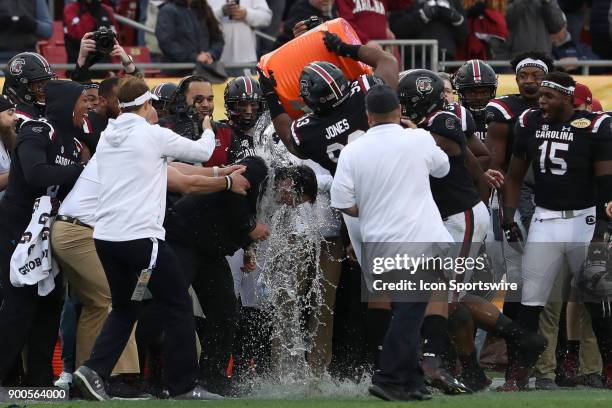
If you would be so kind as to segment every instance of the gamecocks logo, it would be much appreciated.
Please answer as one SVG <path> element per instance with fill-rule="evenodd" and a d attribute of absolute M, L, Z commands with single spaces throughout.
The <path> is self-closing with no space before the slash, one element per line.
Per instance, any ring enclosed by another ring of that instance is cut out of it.
<path fill-rule="evenodd" d="M 25 60 L 22 58 L 16 58 L 11 64 L 9 68 L 11 74 L 17 76 L 21 75 L 25 64 Z"/>
<path fill-rule="evenodd" d="M 432 93 L 433 91 L 433 87 L 431 78 L 425 77 L 420 77 L 416 79 L 416 88 L 418 92 L 422 95 L 426 95 Z"/>

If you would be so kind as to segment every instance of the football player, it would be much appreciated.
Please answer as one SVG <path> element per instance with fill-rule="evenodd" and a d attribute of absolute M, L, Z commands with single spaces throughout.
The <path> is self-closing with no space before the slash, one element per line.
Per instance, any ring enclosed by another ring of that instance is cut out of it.
<path fill-rule="evenodd" d="M 173 103 L 173 97 L 175 92 L 178 87 L 177 85 L 171 82 L 165 82 L 157 85 L 150 91 L 159 98 L 157 100 L 153 100 L 153 106 L 157 112 L 158 120 L 161 120 L 176 113 L 175 105 Z"/>
<path fill-rule="evenodd" d="M 514 125 L 519 115 L 527 109 L 537 107 L 539 86 L 544 76 L 553 69 L 553 62 L 547 55 L 535 52 L 529 52 L 517 56 L 511 62 L 511 66 L 516 75 L 515 79 L 520 93 L 500 97 L 493 99 L 487 104 L 485 120 L 487 125 L 487 130 L 485 142 L 491 153 L 491 159 L 490 168 L 504 172 L 507 170 L 514 141 Z M 505 271 L 507 281 L 522 284 L 521 275 L 521 252 L 519 248 L 509 246 L 503 241 L 500 226 L 499 189 L 493 193 L 490 204 L 491 214 L 491 226 L 487 238 L 487 249 L 497 271 Z M 519 210 L 516 214 L 517 221 L 523 232 L 527 231 L 533 210 L 533 175 L 528 174 L 524 183 L 519 204 Z M 507 292 L 503 310 L 504 314 L 515 320 L 518 308 L 518 299 L 511 299 Z M 510 372 L 506 371 L 508 389 L 514 389 L 513 381 L 508 378 Z M 513 360 L 516 354 L 514 350 L 508 352 L 509 360 Z M 509 362 L 509 367 L 514 363 Z"/>
<path fill-rule="evenodd" d="M 604 273 L 606 252 L 596 245 L 608 232 L 608 221 L 605 211 L 612 194 L 612 148 L 611 119 L 607 114 L 576 110 L 572 106 L 576 82 L 567 74 L 553 72 L 543 77 L 539 89 L 539 108 L 527 110 L 520 115 L 514 130 L 515 143 L 505 183 L 503 202 L 503 228 L 508 242 L 516 244 L 522 242 L 522 234 L 514 218 L 519 198 L 520 190 L 529 167 L 534 171 L 535 208 L 524 252 L 522 300 L 519 308 L 517 322 L 532 332 L 537 332 L 540 312 L 548 300 L 552 285 L 560 270 L 565 266 L 577 277 L 582 271 L 586 274 L 603 262 Z M 609 304 L 591 296 L 584 303 L 591 316 L 593 331 L 596 337 L 604 366 L 605 386 L 612 389 L 612 318 Z M 538 356 L 531 359 L 512 362 L 508 389 L 526 389 L 529 371 Z M 594 282 L 587 279 L 587 288 Z"/>
<path fill-rule="evenodd" d="M 490 216 L 483 201 L 489 197 L 485 190 L 484 197 L 480 197 L 473 180 L 483 178 L 483 172 L 477 160 L 467 146 L 466 136 L 463 131 L 461 121 L 455 114 L 444 109 L 445 105 L 443 80 L 434 72 L 422 69 L 404 71 L 400 78 L 398 91 L 403 117 L 413 124 L 430 131 L 439 147 L 449 156 L 450 170 L 448 175 L 440 179 L 430 178 L 430 184 L 434 199 L 446 226 L 456 242 L 461 243 L 457 257 L 475 257 L 485 236 Z M 448 303 L 446 298 L 440 301 L 430 301 L 422 327 L 422 335 L 424 339 L 423 354 L 423 369 L 433 384 L 448 393 L 467 392 L 468 388 L 452 378 L 451 374 L 441 366 L 441 355 L 445 353 L 448 331 L 447 319 L 448 313 Z M 478 382 L 486 382 L 484 378 L 480 378 Z M 481 377 L 485 376 L 481 369 Z"/>
<path fill-rule="evenodd" d="M 2 93 L 8 96 L 17 105 L 16 111 L 19 121 L 17 125 L 17 131 L 25 120 L 36 120 L 45 116 L 45 97 L 44 88 L 47 83 L 56 76 L 46 59 L 39 54 L 32 52 L 25 52 L 16 55 L 7 63 L 7 67 L 4 72 L 5 78 L 4 87 Z"/>
<path fill-rule="evenodd" d="M 227 84 L 224 93 L 224 101 L 228 120 L 228 124 L 232 129 L 232 140 L 228 150 L 229 162 L 233 163 L 247 156 L 255 156 L 253 138 L 254 128 L 259 118 L 266 108 L 265 102 L 262 90 L 258 81 L 252 79 L 248 76 L 243 76 L 234 79 Z"/>
<path fill-rule="evenodd" d="M 316 61 L 305 66 L 300 77 L 300 95 L 311 112 L 294 121 L 285 113 L 275 91 L 276 82 L 272 71 L 269 78 L 260 70 L 260 82 L 269 107 L 275 131 L 290 152 L 299 158 L 313 160 L 334 174 L 340 152 L 345 145 L 368 129 L 368 124 L 365 109 L 365 95 L 371 86 L 383 81 L 395 89 L 398 78 L 398 63 L 392 55 L 377 48 L 343 43 L 337 35 L 325 31 L 324 42 L 327 48 L 340 56 L 352 58 L 375 68 L 374 76 L 361 75 L 355 82 L 350 82 L 339 68 L 330 62 Z"/>

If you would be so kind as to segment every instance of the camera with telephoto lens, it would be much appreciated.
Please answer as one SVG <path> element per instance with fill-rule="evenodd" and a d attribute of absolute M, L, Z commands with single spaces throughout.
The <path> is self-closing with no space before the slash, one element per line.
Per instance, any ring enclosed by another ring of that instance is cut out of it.
<path fill-rule="evenodd" d="M 304 20 L 304 24 L 305 24 L 308 30 L 310 30 L 318 26 L 323 23 L 323 21 L 320 17 L 316 16 L 310 16 L 308 19 Z"/>
<path fill-rule="evenodd" d="M 100 54 L 105 55 L 110 55 L 114 47 L 116 37 L 114 32 L 106 27 L 101 27 L 93 33 L 92 38 L 96 43 L 96 51 Z"/>

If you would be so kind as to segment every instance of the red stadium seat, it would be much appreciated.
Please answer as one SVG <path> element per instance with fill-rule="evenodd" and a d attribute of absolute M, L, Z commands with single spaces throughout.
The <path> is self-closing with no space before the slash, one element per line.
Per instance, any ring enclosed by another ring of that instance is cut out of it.
<path fill-rule="evenodd" d="M 67 64 L 67 55 L 65 47 L 63 43 L 61 45 L 49 44 L 40 46 L 39 51 L 42 56 L 45 57 L 50 64 Z M 55 70 L 58 77 L 65 77 L 67 71 L 63 70 Z"/>
<path fill-rule="evenodd" d="M 128 55 L 132 55 L 133 59 L 136 64 L 143 63 L 151 63 L 151 57 L 150 50 L 145 46 L 136 46 L 132 47 L 127 45 L 124 49 Z M 146 77 L 156 76 L 160 75 L 161 71 L 157 69 L 147 69 L 143 72 Z"/>

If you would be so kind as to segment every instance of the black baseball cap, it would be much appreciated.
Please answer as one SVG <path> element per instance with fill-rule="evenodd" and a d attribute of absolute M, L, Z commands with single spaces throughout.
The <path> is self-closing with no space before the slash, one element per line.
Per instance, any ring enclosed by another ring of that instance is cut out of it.
<path fill-rule="evenodd" d="M 384 84 L 377 84 L 368 91 L 365 101 L 366 105 L 366 110 L 371 113 L 378 114 L 385 114 L 393 111 L 399 108 L 400 103 L 396 93 L 392 88 Z"/>
<path fill-rule="evenodd" d="M 16 107 L 17 106 L 13 103 L 11 101 L 6 95 L 0 95 L 0 112 L 2 112 Z"/>

